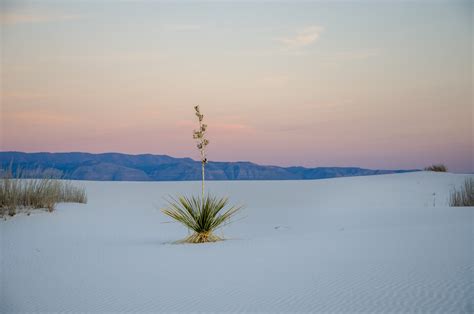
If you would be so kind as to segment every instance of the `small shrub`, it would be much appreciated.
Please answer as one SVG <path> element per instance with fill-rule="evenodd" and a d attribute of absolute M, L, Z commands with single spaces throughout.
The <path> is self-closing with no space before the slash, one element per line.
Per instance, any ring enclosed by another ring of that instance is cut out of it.
<path fill-rule="evenodd" d="M 87 203 L 87 198 L 86 193 L 84 188 L 75 186 L 68 181 L 61 180 L 52 178 L 26 179 L 21 178 L 21 174 L 18 173 L 14 179 L 11 169 L 3 172 L 0 181 L 0 216 L 8 215 L 13 217 L 19 210 L 42 209 L 46 209 L 50 212 L 54 210 L 57 203 L 64 202 Z"/>
<path fill-rule="evenodd" d="M 457 207 L 470 206 L 474 206 L 474 178 L 470 177 L 472 178 L 467 178 L 464 183 L 460 190 L 454 189 L 450 197 L 450 206 Z"/>
<path fill-rule="evenodd" d="M 447 167 L 445 165 L 441 164 L 436 164 L 425 168 L 424 170 L 426 171 L 441 172 L 447 172 Z"/>

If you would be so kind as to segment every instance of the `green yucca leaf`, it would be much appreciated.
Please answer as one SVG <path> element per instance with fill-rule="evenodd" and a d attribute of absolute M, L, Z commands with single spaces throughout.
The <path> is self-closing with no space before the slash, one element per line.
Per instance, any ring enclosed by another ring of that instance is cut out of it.
<path fill-rule="evenodd" d="M 212 236 L 213 231 L 223 226 L 224 223 L 228 223 L 231 218 L 243 207 L 239 206 L 231 206 L 226 209 L 228 202 L 228 197 L 219 198 L 215 196 L 208 195 L 203 198 L 193 196 L 189 197 L 185 196 L 171 197 L 168 201 L 168 206 L 162 209 L 163 213 L 168 216 L 179 222 L 199 235 L 194 235 L 192 236 L 194 240 L 200 240 L 196 242 L 208 242 L 206 241 L 199 241 L 207 237 L 213 237 L 214 241 L 218 237 Z"/>

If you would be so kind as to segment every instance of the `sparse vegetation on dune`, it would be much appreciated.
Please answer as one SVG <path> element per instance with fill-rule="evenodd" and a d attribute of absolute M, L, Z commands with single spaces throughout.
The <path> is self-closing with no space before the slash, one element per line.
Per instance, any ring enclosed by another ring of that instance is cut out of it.
<path fill-rule="evenodd" d="M 455 189 L 451 194 L 450 199 L 450 206 L 457 207 L 470 206 L 474 206 L 474 178 L 471 177 L 466 179 L 463 185 L 459 190 Z"/>
<path fill-rule="evenodd" d="M 205 166 L 207 162 L 206 149 L 209 142 L 206 136 L 207 125 L 203 123 L 204 116 L 200 111 L 199 106 L 195 106 L 194 109 L 199 122 L 199 130 L 194 130 L 193 137 L 197 142 L 197 147 L 200 153 L 201 161 L 202 183 L 201 196 L 194 197 L 179 196 L 168 201 L 168 206 L 162 209 L 163 213 L 168 216 L 179 222 L 195 233 L 178 242 L 181 243 L 197 243 L 214 242 L 223 240 L 223 238 L 216 236 L 213 232 L 227 223 L 241 208 L 241 206 L 228 206 L 228 198 L 224 197 L 217 197 L 209 195 L 205 196 Z"/>
<path fill-rule="evenodd" d="M 28 179 L 22 178 L 19 172 L 14 178 L 11 170 L 3 170 L 0 180 L 0 216 L 13 216 L 22 211 L 28 212 L 32 209 L 45 209 L 52 213 L 57 203 L 65 202 L 86 203 L 87 199 L 86 193 L 84 188 L 73 185 L 71 182 L 57 179 L 51 177 L 35 179 Z"/>
<path fill-rule="evenodd" d="M 426 171 L 441 172 L 447 172 L 447 170 L 448 170 L 446 166 L 442 164 L 436 164 L 425 168 L 424 170 Z"/>

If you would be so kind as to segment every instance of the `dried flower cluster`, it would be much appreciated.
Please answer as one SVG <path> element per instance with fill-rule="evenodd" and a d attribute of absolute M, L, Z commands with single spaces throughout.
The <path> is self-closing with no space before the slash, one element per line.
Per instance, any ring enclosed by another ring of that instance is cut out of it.
<path fill-rule="evenodd" d="M 195 114 L 199 121 L 199 130 L 194 130 L 193 134 L 193 138 L 197 140 L 197 147 L 199 151 L 201 156 L 202 170 L 202 196 L 204 200 L 204 193 L 205 171 L 205 165 L 207 162 L 206 147 L 210 143 L 206 137 L 207 125 L 203 123 L 204 115 L 200 112 L 200 108 L 197 104 L 194 108 L 195 110 Z"/>
<path fill-rule="evenodd" d="M 209 144 L 209 140 L 205 137 L 207 128 L 207 125 L 203 123 L 204 114 L 201 114 L 199 106 L 198 105 L 194 107 L 195 111 L 195 115 L 198 117 L 199 123 L 199 130 L 194 130 L 193 134 L 193 138 L 197 140 L 197 147 L 200 152 L 201 156 L 201 162 L 203 163 L 207 163 L 205 147 Z"/>

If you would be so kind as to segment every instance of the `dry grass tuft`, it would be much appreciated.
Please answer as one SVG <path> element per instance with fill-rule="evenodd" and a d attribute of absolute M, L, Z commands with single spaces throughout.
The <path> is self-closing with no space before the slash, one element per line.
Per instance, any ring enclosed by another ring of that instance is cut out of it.
<path fill-rule="evenodd" d="M 442 164 L 436 164 L 425 168 L 424 170 L 426 171 L 441 172 L 447 172 L 447 170 L 448 170 L 446 166 Z"/>
<path fill-rule="evenodd" d="M 462 186 L 460 190 L 456 190 L 456 189 L 451 193 L 450 200 L 450 206 L 456 207 L 473 206 L 474 206 L 474 178 L 471 177 L 466 179 L 463 186 Z"/>
<path fill-rule="evenodd" d="M 14 216 L 20 211 L 25 210 L 29 213 L 29 209 L 45 209 L 52 213 L 57 203 L 63 202 L 86 203 L 87 199 L 85 188 L 74 186 L 71 182 L 52 178 L 53 177 L 34 179 L 22 179 L 20 174 L 13 178 L 12 170 L 2 171 L 3 175 L 0 179 L 0 217 L 5 215 Z"/>

